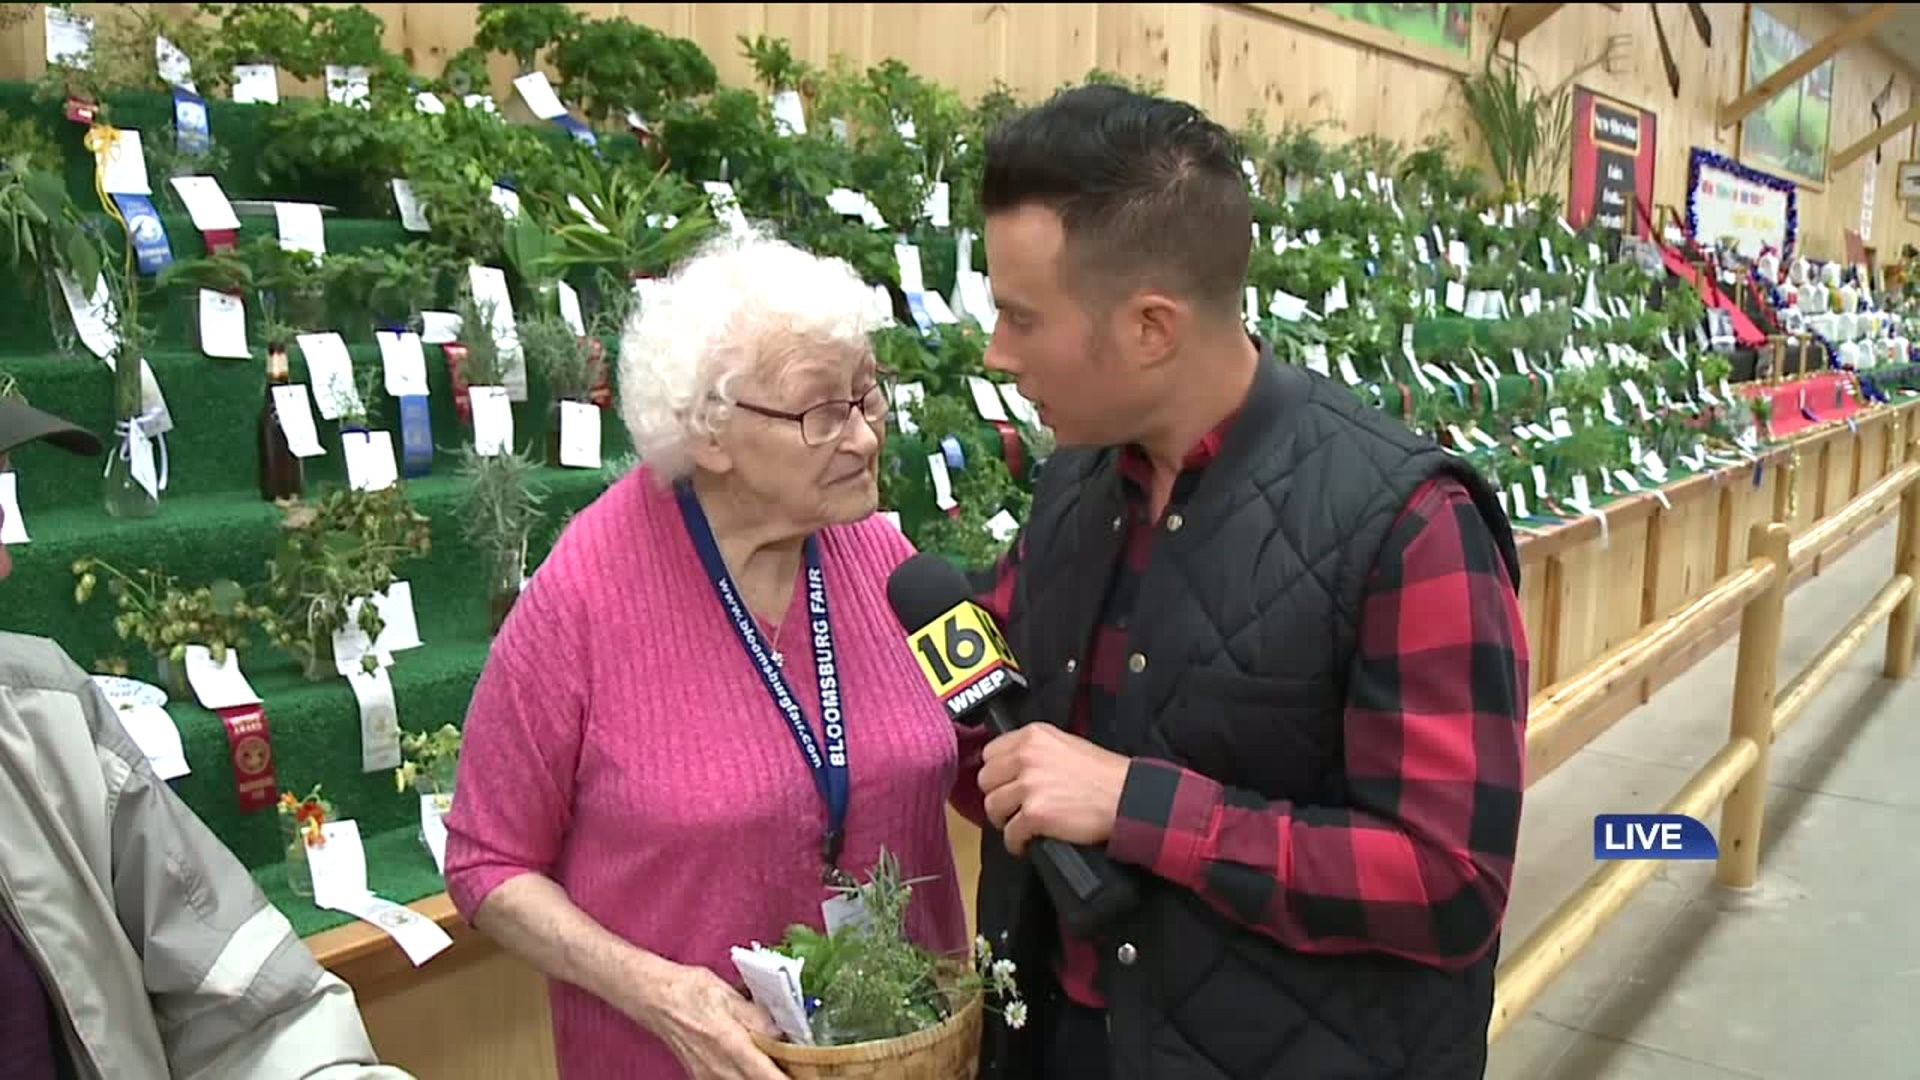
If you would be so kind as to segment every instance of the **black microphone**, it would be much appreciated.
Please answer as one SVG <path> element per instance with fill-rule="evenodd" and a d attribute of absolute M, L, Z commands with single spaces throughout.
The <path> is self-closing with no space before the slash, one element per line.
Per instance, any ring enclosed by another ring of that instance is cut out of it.
<path fill-rule="evenodd" d="M 890 576 L 887 589 L 890 606 L 909 637 L 909 644 L 925 678 L 956 721 L 984 722 L 999 735 L 1019 728 L 1012 706 L 1016 695 L 1025 693 L 1027 682 L 991 615 L 972 601 L 972 591 L 964 575 L 943 557 L 924 551 L 903 562 Z M 1132 881 L 1097 849 L 1040 836 L 1029 848 L 1041 877 L 1063 922 L 1077 936 L 1090 937 L 1109 920 L 1133 906 L 1138 898 Z"/>

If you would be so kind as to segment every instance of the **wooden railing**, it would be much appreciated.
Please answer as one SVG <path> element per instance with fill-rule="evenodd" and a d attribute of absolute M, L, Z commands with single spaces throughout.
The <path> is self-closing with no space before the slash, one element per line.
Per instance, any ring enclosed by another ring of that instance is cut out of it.
<path fill-rule="evenodd" d="M 1902 464 L 1796 539 L 1787 524 L 1768 522 L 1751 527 L 1748 563 L 1667 619 L 1644 629 L 1578 675 L 1536 697 L 1527 739 L 1529 760 L 1559 763 L 1593 733 L 1591 715 L 1615 694 L 1662 665 L 1674 647 L 1701 637 L 1737 612 L 1741 618 L 1728 740 L 1661 810 L 1702 820 L 1719 807 L 1717 884 L 1734 888 L 1752 887 L 1757 877 L 1771 746 L 1882 621 L 1888 622 L 1884 676 L 1903 680 L 1913 671 L 1920 600 L 1914 587 L 1920 578 L 1920 425 L 1914 425 Z M 1557 907 L 1499 967 L 1489 1039 L 1497 1039 L 1577 957 L 1661 867 L 1657 859 L 1607 861 Z M 1890 580 L 1800 673 L 1779 689 L 1777 674 L 1785 599 L 1796 571 L 1846 546 L 1898 506 L 1897 550 Z"/>

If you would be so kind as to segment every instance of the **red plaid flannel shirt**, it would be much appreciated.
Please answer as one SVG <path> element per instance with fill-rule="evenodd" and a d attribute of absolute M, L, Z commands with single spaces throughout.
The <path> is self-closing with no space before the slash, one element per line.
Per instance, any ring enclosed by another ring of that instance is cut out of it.
<path fill-rule="evenodd" d="M 1522 616 L 1499 555 L 1464 487 L 1449 477 L 1419 487 L 1393 526 L 1369 579 L 1344 716 L 1348 804 L 1337 806 L 1298 805 L 1236 790 L 1170 762 L 1138 757 L 1131 765 L 1107 853 L 1195 892 L 1223 914 L 1296 950 L 1319 953 L 1383 952 L 1441 968 L 1461 969 L 1486 954 L 1505 915 L 1521 811 L 1529 656 Z M 1145 569 L 1155 530 L 1147 504 L 1151 468 L 1143 454 L 1130 451 L 1121 458 L 1133 510 L 1126 551 L 1114 579 L 1068 728 L 1099 741 L 1100 716 L 1119 683 L 1135 576 Z M 1064 934 L 1057 974 L 1070 998 L 1098 1008 L 1094 947 Z M 977 600 L 1005 624 L 1021 551 L 1017 542 Z M 1218 448 L 1225 423 L 1188 455 L 1168 506 L 1182 502 Z M 963 730 L 962 778 L 977 777 L 984 736 Z M 956 804 L 978 823 L 984 820 L 978 787 L 965 782 Z"/>

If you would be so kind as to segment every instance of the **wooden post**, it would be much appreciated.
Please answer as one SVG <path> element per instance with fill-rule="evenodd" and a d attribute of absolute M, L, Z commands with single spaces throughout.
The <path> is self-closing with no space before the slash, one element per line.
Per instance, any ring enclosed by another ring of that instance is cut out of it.
<path fill-rule="evenodd" d="M 1759 843 L 1763 830 L 1779 653 L 1785 601 L 1791 570 L 1789 555 L 1791 531 L 1780 523 L 1755 524 L 1750 536 L 1750 557 L 1771 559 L 1777 571 L 1770 585 L 1745 608 L 1741 621 L 1730 730 L 1732 739 L 1749 738 L 1759 750 L 1754 763 L 1730 793 L 1722 809 L 1716 881 L 1722 886 L 1750 888 L 1756 878 Z"/>
<path fill-rule="evenodd" d="M 1904 679 L 1911 674 L 1915 658 L 1916 626 L 1920 621 L 1920 590 L 1916 587 L 1893 611 L 1888 621 L 1886 653 L 1883 672 L 1889 679 Z M 1920 483 L 1908 485 L 1900 504 L 1894 575 L 1906 574 L 1920 587 Z M 1917 448 L 1910 444 L 1908 449 L 1909 459 Z"/>

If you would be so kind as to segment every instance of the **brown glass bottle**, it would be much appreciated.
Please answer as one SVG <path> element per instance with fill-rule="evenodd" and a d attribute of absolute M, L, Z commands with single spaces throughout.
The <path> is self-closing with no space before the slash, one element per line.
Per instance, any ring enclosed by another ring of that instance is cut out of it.
<path fill-rule="evenodd" d="M 304 463 L 291 449 L 284 431 L 276 419 L 273 393 L 274 387 L 288 385 L 290 380 L 287 352 L 283 346 L 269 346 L 265 398 L 258 420 L 259 486 L 263 499 L 270 502 L 281 499 L 301 497 L 304 489 Z"/>

